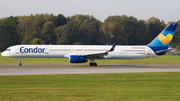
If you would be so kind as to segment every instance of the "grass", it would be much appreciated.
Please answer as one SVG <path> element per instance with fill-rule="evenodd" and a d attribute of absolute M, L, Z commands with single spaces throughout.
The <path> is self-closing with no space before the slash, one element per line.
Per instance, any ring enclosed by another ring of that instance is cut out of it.
<path fill-rule="evenodd" d="M 44 75 L 22 76 L 0 76 L 0 101 L 16 101 L 23 100 L 29 101 L 33 100 L 44 101 L 53 101 L 62 100 L 66 101 L 73 100 L 80 101 L 78 100 L 89 101 L 93 100 L 98 101 L 108 100 L 115 101 L 113 100 L 134 101 L 174 101 L 178 101 L 180 98 L 180 75 L 179 71 L 174 73 L 132 73 L 110 74 L 74 74 L 52 75 Z"/>
<path fill-rule="evenodd" d="M 117 73 L 111 74 L 73 74 L 51 75 L 35 75 L 27 76 L 29 75 L 23 76 L 0 76 L 0 101 L 16 101 L 23 100 L 30 101 L 34 100 L 39 101 L 56 101 L 62 100 L 67 101 L 72 100 L 79 101 L 85 101 L 83 100 L 89 101 L 93 100 L 98 101 L 113 101 L 115 100 L 130 101 L 178 101 L 180 98 L 180 72 L 170 73 L 125 73 L 115 74 Z M 144 59 L 130 60 L 111 59 L 103 60 L 95 60 L 99 64 L 180 64 L 180 56 L 160 56 L 160 57 Z M 44 58 L 22 58 L 22 63 L 25 64 L 70 64 L 68 59 L 60 58 L 52 58 L 48 59 Z M 0 56 L 0 64 L 18 64 L 18 60 L 14 58 L 7 58 Z"/>
<path fill-rule="evenodd" d="M 180 64 L 180 56 L 178 55 L 166 55 L 157 57 L 153 58 L 143 59 L 138 59 L 130 60 L 130 61 L 126 59 L 125 60 L 119 59 L 104 59 L 94 60 L 99 64 Z M 69 59 L 65 58 L 49 58 L 51 59 L 43 58 L 22 58 L 21 60 L 23 64 L 72 64 L 70 63 L 69 63 Z M 0 64 L 18 64 L 18 60 L 15 58 L 8 58 L 0 56 Z M 89 62 L 85 63 L 82 64 L 89 64 Z"/>

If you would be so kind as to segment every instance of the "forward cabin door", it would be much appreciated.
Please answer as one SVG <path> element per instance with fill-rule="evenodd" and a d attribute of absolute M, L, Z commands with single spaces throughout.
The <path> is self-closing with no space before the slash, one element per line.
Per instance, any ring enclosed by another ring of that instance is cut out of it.
<path fill-rule="evenodd" d="M 49 54 L 49 48 L 45 48 L 45 54 Z"/>
<path fill-rule="evenodd" d="M 17 48 L 16 53 L 18 56 L 20 53 L 20 52 L 19 48 Z"/>

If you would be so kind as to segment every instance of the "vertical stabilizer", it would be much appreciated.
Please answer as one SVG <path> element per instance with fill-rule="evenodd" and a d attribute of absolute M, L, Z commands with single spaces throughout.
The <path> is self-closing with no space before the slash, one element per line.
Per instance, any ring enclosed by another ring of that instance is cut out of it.
<path fill-rule="evenodd" d="M 157 51 L 168 49 L 168 48 L 170 45 L 171 41 L 173 37 L 178 24 L 176 23 L 172 23 L 168 25 L 155 39 L 148 45 L 146 45 L 152 49 L 152 50 L 156 52 Z"/>

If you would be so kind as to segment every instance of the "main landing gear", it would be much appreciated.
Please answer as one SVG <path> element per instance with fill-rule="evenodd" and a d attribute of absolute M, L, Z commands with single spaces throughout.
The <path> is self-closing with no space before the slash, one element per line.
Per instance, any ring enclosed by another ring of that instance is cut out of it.
<path fill-rule="evenodd" d="M 94 62 L 94 60 L 89 60 L 92 61 L 88 64 L 91 66 L 97 66 L 97 63 Z"/>
<path fill-rule="evenodd" d="M 22 66 L 21 59 L 22 58 L 18 58 L 19 60 L 19 66 Z"/>

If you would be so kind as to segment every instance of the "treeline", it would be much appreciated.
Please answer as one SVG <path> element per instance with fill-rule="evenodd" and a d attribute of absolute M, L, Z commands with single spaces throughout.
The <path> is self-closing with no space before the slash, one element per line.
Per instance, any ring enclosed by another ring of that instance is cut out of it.
<path fill-rule="evenodd" d="M 146 21 L 147 20 L 136 20 L 138 19 L 130 15 L 129 17 L 125 15 L 119 16 L 109 16 L 103 23 L 97 19 L 92 16 L 86 15 L 77 15 L 69 17 L 64 17 L 64 15 L 60 14 L 56 16 L 52 14 L 35 14 L 37 15 L 23 16 L 19 16 L 15 17 L 11 16 L 7 18 L 0 19 L 0 51 L 4 50 L 8 47 L 13 45 L 22 44 L 80 44 L 87 45 L 104 44 L 104 45 L 108 42 L 112 43 L 116 42 L 120 45 L 145 45 L 151 42 L 170 22 L 167 24 L 164 23 L 164 21 L 160 21 L 158 18 L 152 17 Z M 175 35 L 172 42 L 172 46 L 174 47 L 179 45 L 180 35 L 180 28 L 178 25 Z M 178 24 L 180 21 L 177 21 Z"/>

